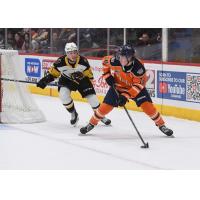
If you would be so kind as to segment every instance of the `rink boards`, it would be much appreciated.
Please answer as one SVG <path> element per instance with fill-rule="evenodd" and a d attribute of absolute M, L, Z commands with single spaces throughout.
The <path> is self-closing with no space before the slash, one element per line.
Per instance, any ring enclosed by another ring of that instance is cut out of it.
<path fill-rule="evenodd" d="M 144 65 L 147 70 L 148 81 L 146 86 L 154 102 L 161 113 L 165 115 L 178 117 L 191 120 L 200 121 L 200 64 L 175 63 L 152 61 L 144 61 Z M 28 54 L 20 54 L 20 63 L 21 75 L 20 79 L 32 82 L 36 82 L 47 73 L 52 64 L 57 58 L 57 56 L 53 55 L 52 56 L 46 55 L 41 56 L 36 54 L 32 55 Z M 102 66 L 101 59 L 93 58 L 88 58 L 94 74 L 94 85 L 99 99 L 102 101 L 108 89 L 108 86 L 102 78 Z M 34 84 L 30 84 L 29 87 L 32 93 L 51 96 L 58 96 L 57 87 L 54 86 L 45 88 L 44 90 L 37 88 Z M 72 92 L 72 96 L 75 100 L 80 101 L 87 101 L 81 98 L 80 94 L 76 92 Z M 135 103 L 131 101 L 127 104 L 127 108 L 133 110 L 141 110 L 136 107 Z"/>

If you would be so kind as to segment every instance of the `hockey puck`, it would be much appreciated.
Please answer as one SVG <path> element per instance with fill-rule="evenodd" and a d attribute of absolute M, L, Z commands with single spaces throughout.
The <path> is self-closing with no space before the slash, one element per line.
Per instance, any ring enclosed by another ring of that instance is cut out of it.
<path fill-rule="evenodd" d="M 147 142 L 146 144 L 141 146 L 141 148 L 149 148 L 149 144 Z"/>

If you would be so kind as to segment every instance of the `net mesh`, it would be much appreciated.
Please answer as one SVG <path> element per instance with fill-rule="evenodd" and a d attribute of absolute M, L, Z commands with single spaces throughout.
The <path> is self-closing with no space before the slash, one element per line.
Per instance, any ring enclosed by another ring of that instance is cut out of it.
<path fill-rule="evenodd" d="M 45 118 L 42 112 L 38 108 L 31 95 L 28 89 L 26 84 L 14 81 L 15 80 L 19 80 L 23 69 L 19 65 L 19 56 L 17 51 L 11 50 L 0 50 L 0 58 L 1 64 L 0 62 L 1 74 L 1 84 L 0 89 L 1 87 L 0 110 L 0 119 L 1 123 L 32 123 L 45 121 Z M 5 80 L 3 79 L 9 79 L 12 81 Z"/>

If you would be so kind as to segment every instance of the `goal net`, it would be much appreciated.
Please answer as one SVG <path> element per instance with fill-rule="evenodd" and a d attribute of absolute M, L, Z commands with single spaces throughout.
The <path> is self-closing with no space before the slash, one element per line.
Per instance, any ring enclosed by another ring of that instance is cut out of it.
<path fill-rule="evenodd" d="M 45 118 L 42 112 L 38 108 L 28 89 L 26 84 L 19 81 L 23 73 L 23 69 L 20 65 L 18 51 L 12 50 L 0 50 L 0 92 L 1 90 L 0 99 L 0 123 L 32 123 L 45 121 Z"/>

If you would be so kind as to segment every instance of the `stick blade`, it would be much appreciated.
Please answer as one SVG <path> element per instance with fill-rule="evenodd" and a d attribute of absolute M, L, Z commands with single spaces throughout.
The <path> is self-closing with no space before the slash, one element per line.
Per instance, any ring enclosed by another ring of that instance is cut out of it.
<path fill-rule="evenodd" d="M 140 147 L 142 148 L 149 148 L 149 144 L 147 143 L 145 143 L 145 144 Z"/>

